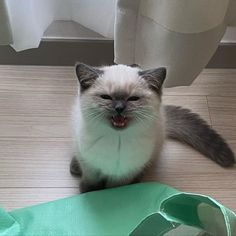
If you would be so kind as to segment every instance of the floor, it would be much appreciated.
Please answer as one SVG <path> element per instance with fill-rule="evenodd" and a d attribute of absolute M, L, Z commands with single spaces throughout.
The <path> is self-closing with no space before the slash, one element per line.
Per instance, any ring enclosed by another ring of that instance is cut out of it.
<path fill-rule="evenodd" d="M 70 21 L 56 20 L 51 23 L 44 33 L 42 40 L 48 40 L 52 39 L 53 41 L 58 40 L 88 40 L 104 40 L 108 39 L 99 34 L 83 26 L 76 22 L 72 21 Z"/>
<path fill-rule="evenodd" d="M 26 66 L 0 66 L 0 180 L 0 205 L 9 210 L 60 198 L 79 193 L 78 186 L 79 180 L 69 174 L 69 164 L 72 153 L 72 145 L 70 127 L 70 120 L 71 106 L 76 94 L 77 81 L 72 67 L 48 67 Z M 236 212 L 236 167 L 229 169 L 222 168 L 195 151 L 188 147 L 172 141 L 167 141 L 162 156 L 159 160 L 156 168 L 146 175 L 145 181 L 156 180 L 184 191 L 194 192 L 209 195 Z M 236 153 L 236 70 L 208 69 L 201 73 L 192 86 L 167 89 L 164 90 L 164 103 L 185 106 L 200 114 L 204 118 L 220 133 L 224 136 Z"/>

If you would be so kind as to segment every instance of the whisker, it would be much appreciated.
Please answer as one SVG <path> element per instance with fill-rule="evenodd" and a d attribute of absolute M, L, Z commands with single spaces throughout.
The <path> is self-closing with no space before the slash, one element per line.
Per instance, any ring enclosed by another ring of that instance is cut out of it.
<path fill-rule="evenodd" d="M 94 111 L 92 112 L 91 112 L 84 114 L 85 119 L 86 119 L 91 122 L 92 121 L 98 121 L 105 117 L 105 112 L 96 111 L 96 112 Z"/>
<path fill-rule="evenodd" d="M 138 116 L 135 116 L 134 119 L 145 128 L 148 126 L 147 122 L 143 122 L 145 121 Z"/>

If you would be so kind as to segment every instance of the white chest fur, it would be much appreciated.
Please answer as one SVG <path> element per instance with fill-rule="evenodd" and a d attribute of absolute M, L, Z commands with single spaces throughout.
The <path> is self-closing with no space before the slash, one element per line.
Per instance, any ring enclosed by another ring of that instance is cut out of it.
<path fill-rule="evenodd" d="M 78 158 L 85 162 L 87 166 L 90 166 L 100 171 L 105 175 L 113 179 L 125 178 L 140 172 L 149 161 L 152 156 L 154 149 L 160 150 L 163 142 L 164 132 L 162 122 L 159 121 L 152 124 L 148 127 L 146 127 L 135 125 L 124 130 L 116 130 L 103 124 L 95 127 L 90 126 L 86 128 L 86 125 L 81 121 L 77 130 L 76 140 L 79 153 Z M 158 153 L 154 154 L 158 156 Z"/>

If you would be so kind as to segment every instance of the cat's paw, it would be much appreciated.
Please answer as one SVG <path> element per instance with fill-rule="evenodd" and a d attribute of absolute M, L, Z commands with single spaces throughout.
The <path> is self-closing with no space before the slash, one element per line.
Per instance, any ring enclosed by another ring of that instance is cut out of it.
<path fill-rule="evenodd" d="M 104 189 L 105 187 L 104 181 L 100 181 L 96 183 L 89 183 L 86 181 L 82 180 L 80 183 L 80 192 L 83 193 L 89 192 L 93 191 L 100 190 Z"/>
<path fill-rule="evenodd" d="M 74 157 L 73 157 L 70 164 L 70 170 L 71 174 L 79 176 L 82 176 L 82 171 L 79 164 L 78 160 Z"/>

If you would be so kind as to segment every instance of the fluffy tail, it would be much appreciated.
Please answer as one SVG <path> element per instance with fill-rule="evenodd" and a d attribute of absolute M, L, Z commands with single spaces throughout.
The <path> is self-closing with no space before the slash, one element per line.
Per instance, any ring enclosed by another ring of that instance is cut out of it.
<path fill-rule="evenodd" d="M 204 121 L 200 116 L 196 114 L 191 112 L 190 110 L 179 107 L 169 105 L 164 107 L 166 115 L 167 125 L 167 136 L 170 138 L 175 139 L 181 142 L 189 145 L 217 163 L 222 166 L 227 167 L 231 166 L 235 163 L 235 159 L 234 154 L 228 145 L 223 138 Z"/>

